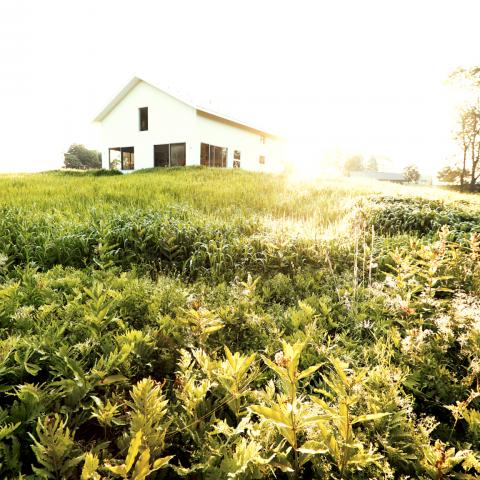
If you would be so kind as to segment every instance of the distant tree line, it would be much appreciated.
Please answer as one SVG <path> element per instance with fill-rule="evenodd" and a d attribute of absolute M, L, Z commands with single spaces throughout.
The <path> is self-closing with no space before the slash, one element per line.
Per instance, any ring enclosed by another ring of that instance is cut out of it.
<path fill-rule="evenodd" d="M 98 169 L 102 168 L 101 153 L 95 150 L 91 150 L 80 144 L 72 144 L 64 155 L 64 167 L 72 169 Z"/>
<path fill-rule="evenodd" d="M 376 158 L 371 156 L 366 163 L 363 157 L 357 154 L 350 157 L 344 162 L 343 167 L 343 174 L 346 176 L 350 176 L 351 172 L 355 172 L 359 171 L 366 172 L 378 172 L 378 163 Z M 406 181 L 412 183 L 417 183 L 419 180 L 421 175 L 418 169 L 415 165 L 409 165 L 403 170 L 403 174 Z"/>
<path fill-rule="evenodd" d="M 344 162 L 343 167 L 343 174 L 348 177 L 352 171 L 361 171 L 378 172 L 378 163 L 375 157 L 370 157 L 365 163 L 363 156 L 358 154 L 350 157 Z"/>

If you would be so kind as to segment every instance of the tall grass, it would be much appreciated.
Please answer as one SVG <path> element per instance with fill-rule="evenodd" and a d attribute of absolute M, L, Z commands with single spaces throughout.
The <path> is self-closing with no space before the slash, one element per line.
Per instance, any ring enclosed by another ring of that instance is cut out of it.
<path fill-rule="evenodd" d="M 314 221 L 319 226 L 326 226 L 346 213 L 351 200 L 372 191 L 372 185 L 351 182 L 321 181 L 314 183 L 303 183 L 293 182 L 286 176 L 254 173 L 237 170 L 222 170 L 191 167 L 179 169 L 141 171 L 128 175 L 109 177 L 75 176 L 61 171 L 32 175 L 0 176 L 0 204 L 12 205 L 44 212 L 53 212 L 57 215 L 80 218 L 91 213 L 93 209 L 105 211 L 143 208 L 162 210 L 173 205 L 177 207 L 188 207 L 195 210 L 197 214 L 217 219 L 246 218 L 261 216 L 271 217 L 278 220 L 284 218 Z"/>
<path fill-rule="evenodd" d="M 189 167 L 113 176 L 67 172 L 0 176 L 0 478 L 141 478 L 162 479 L 251 478 L 342 479 L 419 478 L 424 479 L 477 478 L 480 473 L 480 266 L 480 210 L 477 198 L 426 188 L 344 180 L 293 181 L 290 177 Z"/>

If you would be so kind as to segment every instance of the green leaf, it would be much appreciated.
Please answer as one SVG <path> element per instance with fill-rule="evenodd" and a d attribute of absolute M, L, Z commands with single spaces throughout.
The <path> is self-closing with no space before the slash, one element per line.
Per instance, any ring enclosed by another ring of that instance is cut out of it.
<path fill-rule="evenodd" d="M 13 433 L 21 424 L 21 422 L 19 422 L 15 424 L 11 423 L 12 424 L 5 424 L 1 426 L 0 427 L 0 440 L 1 440 L 7 437 Z"/>
<path fill-rule="evenodd" d="M 309 376 L 317 370 L 322 366 L 322 364 L 318 364 L 310 367 L 309 367 L 301 372 L 297 377 L 297 380 L 301 380 L 302 379 Z"/>
<path fill-rule="evenodd" d="M 272 421 L 276 426 L 287 428 L 291 428 L 291 423 L 290 417 L 277 409 L 267 407 L 265 406 L 255 405 L 248 407 L 252 412 L 264 417 L 268 420 Z"/>
<path fill-rule="evenodd" d="M 213 333 L 223 328 L 223 325 L 213 325 L 215 326 L 211 326 L 204 329 L 204 333 L 207 334 Z"/>
<path fill-rule="evenodd" d="M 264 356 L 262 354 L 262 358 L 265 363 L 283 379 L 284 381 L 289 382 L 290 380 L 287 372 L 285 368 L 280 367 L 270 360 Z"/>
<path fill-rule="evenodd" d="M 81 476 L 81 480 L 88 480 L 92 479 L 101 478 L 97 472 L 99 466 L 99 462 L 98 457 L 90 452 L 88 452 L 85 457 L 85 462 L 82 471 Z"/>
<path fill-rule="evenodd" d="M 226 357 L 229 363 L 233 370 L 235 370 L 235 361 L 233 356 L 230 350 L 227 346 L 224 346 L 224 349 Z"/>
<path fill-rule="evenodd" d="M 150 451 L 147 447 L 141 454 L 136 462 L 134 470 L 132 476 L 132 480 L 144 480 L 150 472 Z"/>
<path fill-rule="evenodd" d="M 334 367 L 337 374 L 343 383 L 344 385 L 348 386 L 350 382 L 345 372 L 346 365 L 345 365 L 339 360 L 335 358 L 331 359 L 331 362 Z"/>
<path fill-rule="evenodd" d="M 317 441 L 311 440 L 309 440 L 304 443 L 299 449 L 298 447 L 298 451 L 305 454 L 323 454 L 328 452 L 328 450 L 323 443 Z"/>
<path fill-rule="evenodd" d="M 127 472 L 125 465 L 125 464 L 120 465 L 118 466 L 114 466 L 106 464 L 105 467 L 110 471 L 116 475 L 121 476 L 124 478 L 126 478 Z"/>
<path fill-rule="evenodd" d="M 116 374 L 118 375 L 112 375 L 108 376 L 97 382 L 97 385 L 107 385 L 128 381 L 128 378 L 122 375 Z"/>
<path fill-rule="evenodd" d="M 391 413 L 377 413 L 375 414 L 369 414 L 357 416 L 355 418 L 351 423 L 352 425 L 358 423 L 368 421 L 376 420 L 382 418 L 386 416 L 391 415 Z"/>
<path fill-rule="evenodd" d="M 154 461 L 152 471 L 160 469 L 167 465 L 170 461 L 170 460 L 174 458 L 174 455 L 170 455 L 172 456 L 166 456 L 158 459 Z"/>
<path fill-rule="evenodd" d="M 337 416 L 337 412 L 331 407 L 322 399 L 318 397 L 310 396 L 311 400 L 318 405 L 324 410 L 330 414 L 334 416 Z"/>
<path fill-rule="evenodd" d="M 332 419 L 332 415 L 315 415 L 313 416 L 300 418 L 299 422 L 299 426 L 304 427 L 308 425 L 315 424 L 319 423 L 317 422 L 323 422 Z"/>
<path fill-rule="evenodd" d="M 128 473 L 132 467 L 141 445 L 142 439 L 142 431 L 138 430 L 134 438 L 131 440 L 125 464 L 126 470 Z"/>
<path fill-rule="evenodd" d="M 26 362 L 24 363 L 24 367 L 27 372 L 28 373 L 33 376 L 37 375 L 38 373 L 41 369 L 41 367 L 35 364 L 34 364 Z"/>

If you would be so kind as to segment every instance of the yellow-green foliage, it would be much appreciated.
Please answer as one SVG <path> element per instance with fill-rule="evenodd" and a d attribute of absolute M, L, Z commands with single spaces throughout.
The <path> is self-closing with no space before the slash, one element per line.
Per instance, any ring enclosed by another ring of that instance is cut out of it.
<path fill-rule="evenodd" d="M 462 195 L 433 188 L 411 187 L 340 179 L 299 182 L 292 178 L 224 169 L 176 168 L 109 176 L 69 172 L 0 176 L 0 478 L 107 479 L 312 479 L 472 479 L 480 476 L 480 201 L 476 195 Z"/>

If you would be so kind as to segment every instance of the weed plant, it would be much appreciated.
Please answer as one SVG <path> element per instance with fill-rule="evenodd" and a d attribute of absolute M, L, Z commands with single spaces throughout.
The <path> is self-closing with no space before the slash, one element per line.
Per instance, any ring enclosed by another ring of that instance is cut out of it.
<path fill-rule="evenodd" d="M 314 479 L 474 479 L 480 476 L 480 206 L 476 197 L 434 190 L 343 181 L 293 182 L 287 177 L 217 169 L 187 168 L 113 175 L 60 172 L 0 177 L 0 477 L 10 479 L 182 479 Z"/>

